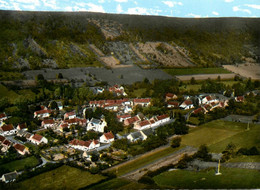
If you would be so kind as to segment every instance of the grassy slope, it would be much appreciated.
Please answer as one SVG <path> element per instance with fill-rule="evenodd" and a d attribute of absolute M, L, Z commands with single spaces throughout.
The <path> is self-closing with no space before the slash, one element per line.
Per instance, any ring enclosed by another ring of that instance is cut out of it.
<path fill-rule="evenodd" d="M 260 136 L 259 138 L 260 126 L 258 125 L 252 125 L 249 131 L 245 131 L 247 124 L 231 122 L 222 121 L 218 119 L 217 121 L 213 121 L 203 125 L 193 130 L 188 134 L 182 137 L 182 144 L 187 145 L 199 147 L 200 145 L 204 144 L 208 145 L 211 151 L 216 152 L 221 152 L 224 150 L 228 143 L 233 142 L 238 148 L 243 147 L 249 148 L 256 145 L 260 144 Z"/>
<path fill-rule="evenodd" d="M 189 68 L 185 69 L 164 69 L 165 72 L 173 76 L 178 75 L 183 75 L 200 74 L 216 74 L 231 73 L 231 72 L 225 69 L 221 68 Z"/>
<path fill-rule="evenodd" d="M 163 148 L 157 151 L 151 152 L 134 160 L 118 167 L 117 170 L 117 175 L 120 176 L 125 174 L 134 170 L 142 167 L 159 159 L 169 155 L 174 152 L 183 147 L 181 147 L 174 149 L 170 147 L 165 147 L 167 148 Z"/>
<path fill-rule="evenodd" d="M 193 171 L 177 170 L 178 171 L 165 172 L 159 175 L 154 177 L 154 179 L 159 186 L 170 188 L 209 188 L 207 189 L 214 188 L 260 188 L 260 180 L 259 182 L 260 175 L 259 171 L 255 170 L 240 169 L 234 168 L 222 168 L 221 171 L 222 175 L 215 176 L 215 170 L 197 172 Z"/>
<path fill-rule="evenodd" d="M 0 93 L 1 91 L 0 95 L 0 99 L 6 97 L 10 100 L 12 100 L 16 98 L 18 96 L 14 91 L 10 90 L 9 90 L 4 86 L 0 84 Z"/>
<path fill-rule="evenodd" d="M 39 163 L 38 159 L 33 156 L 30 156 L 32 157 L 28 157 L 20 160 L 13 161 L 2 165 L 0 165 L 0 168 L 5 168 L 10 170 L 11 171 L 18 170 L 16 171 L 24 170 L 25 168 L 25 166 L 27 166 L 31 168 L 39 164 Z"/>
<path fill-rule="evenodd" d="M 82 171 L 78 169 L 72 167 L 66 166 L 62 166 L 54 170 L 47 172 L 26 180 L 19 183 L 18 184 L 17 189 L 43 190 L 46 189 L 78 189 L 99 181 L 106 178 L 100 175 L 93 175 L 86 171 Z"/>

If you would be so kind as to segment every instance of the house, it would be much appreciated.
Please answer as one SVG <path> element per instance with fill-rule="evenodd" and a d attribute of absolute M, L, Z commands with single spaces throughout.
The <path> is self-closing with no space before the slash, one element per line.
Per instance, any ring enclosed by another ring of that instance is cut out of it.
<path fill-rule="evenodd" d="M 109 92 L 111 92 L 117 96 L 127 96 L 127 95 L 124 90 L 124 87 L 122 86 L 115 85 L 109 88 Z"/>
<path fill-rule="evenodd" d="M 51 111 L 47 109 L 48 110 L 43 110 L 35 111 L 34 114 L 34 118 L 46 118 L 50 117 Z"/>
<path fill-rule="evenodd" d="M 194 106 L 191 100 L 185 100 L 179 107 L 185 110 L 189 109 L 194 108 Z"/>
<path fill-rule="evenodd" d="M 89 149 L 94 149 L 100 147 L 100 142 L 97 140 L 92 140 L 89 146 Z"/>
<path fill-rule="evenodd" d="M 7 173 L 2 175 L 2 181 L 6 183 L 12 182 L 15 181 L 18 176 L 18 174 L 15 170 L 14 172 Z"/>
<path fill-rule="evenodd" d="M 114 141 L 114 135 L 110 132 L 106 133 L 105 133 L 101 136 L 99 141 L 102 143 L 110 143 Z"/>
<path fill-rule="evenodd" d="M 73 148 L 78 149 L 84 151 L 88 151 L 89 149 L 89 147 L 91 143 L 91 141 L 85 141 L 76 139 L 72 139 L 74 140 L 70 141 L 69 145 Z"/>
<path fill-rule="evenodd" d="M 10 147 L 12 143 L 12 142 L 6 139 L 2 142 L 2 146 L 3 146 L 1 150 L 4 152 L 6 152 Z"/>
<path fill-rule="evenodd" d="M 179 102 L 175 101 L 169 101 L 167 104 L 167 108 L 178 108 L 179 106 Z"/>
<path fill-rule="evenodd" d="M 142 140 L 143 138 L 143 137 L 140 131 L 135 132 L 129 134 L 129 136 L 128 134 L 126 138 L 131 142 L 135 142 L 139 140 Z"/>
<path fill-rule="evenodd" d="M 14 128 L 12 124 L 7 124 L 9 125 L 4 125 L 0 127 L 0 133 L 5 136 L 10 135 L 12 135 L 16 133 L 16 129 Z"/>
<path fill-rule="evenodd" d="M 78 125 L 78 119 L 76 118 L 71 118 L 73 119 L 69 119 L 62 122 L 69 124 L 68 125 L 70 129 L 71 125 Z"/>
<path fill-rule="evenodd" d="M 144 106 L 142 107 L 146 107 L 150 105 L 150 103 L 151 99 L 149 98 L 145 98 L 141 99 L 134 99 L 133 103 L 134 101 L 134 106 L 139 105 Z"/>
<path fill-rule="evenodd" d="M 29 139 L 31 142 L 38 145 L 42 143 L 45 144 L 49 143 L 48 142 L 48 140 L 44 137 L 38 134 L 34 134 L 36 135 L 32 135 Z"/>
<path fill-rule="evenodd" d="M 131 118 L 131 115 L 129 114 L 125 114 L 123 115 L 117 115 L 117 118 L 119 122 L 123 122 L 127 119 Z"/>
<path fill-rule="evenodd" d="M 123 112 L 126 113 L 130 113 L 134 110 L 129 106 L 124 106 L 124 108 Z"/>
<path fill-rule="evenodd" d="M 29 149 L 25 146 L 20 144 L 17 144 L 13 145 L 13 146 L 19 154 L 23 155 L 28 154 L 29 154 Z"/>
<path fill-rule="evenodd" d="M 150 128 L 146 128 L 148 129 L 144 129 L 140 131 L 140 132 L 142 136 L 142 140 L 146 140 L 150 135 L 153 135 L 153 130 Z"/>
<path fill-rule="evenodd" d="M 168 100 L 177 99 L 178 98 L 177 95 L 176 95 L 172 93 L 167 93 L 165 96 L 165 100 L 168 101 Z"/>
<path fill-rule="evenodd" d="M 104 131 L 104 129 L 107 125 L 106 121 L 104 120 L 106 119 L 98 119 L 92 118 L 88 124 L 87 127 L 87 131 L 91 130 L 95 130 L 94 131 L 103 133 Z"/>
<path fill-rule="evenodd" d="M 235 96 L 235 101 L 238 102 L 244 102 L 244 97 L 242 96 L 237 96 L 236 98 Z"/>
<path fill-rule="evenodd" d="M 195 109 L 192 113 L 196 115 L 200 113 L 205 113 L 205 111 L 202 107 L 198 107 L 200 108 Z"/>
<path fill-rule="evenodd" d="M 57 129 L 62 132 L 64 132 L 64 129 L 67 128 L 68 130 L 69 126 L 67 123 L 63 123 L 59 125 Z"/>
<path fill-rule="evenodd" d="M 64 120 L 67 119 L 71 119 L 76 118 L 76 114 L 75 111 L 71 111 L 73 112 L 68 112 L 64 114 Z"/>
<path fill-rule="evenodd" d="M 41 124 L 41 126 L 45 128 L 46 129 L 53 127 L 54 127 L 55 123 L 56 122 L 52 119 L 48 119 L 50 120 L 43 120 Z"/>
<path fill-rule="evenodd" d="M 202 97 L 201 103 L 204 104 L 216 103 L 219 101 L 215 98 L 217 97 L 211 96 L 207 96 L 203 98 Z"/>
<path fill-rule="evenodd" d="M 134 124 L 139 121 L 141 120 L 138 114 L 137 116 L 129 118 L 124 120 L 124 125 L 126 126 L 130 126 L 128 125 Z"/>
<path fill-rule="evenodd" d="M 27 130 L 28 128 L 26 123 L 22 123 L 24 124 L 18 124 L 17 126 L 17 130 Z"/>
<path fill-rule="evenodd" d="M 161 115 L 156 117 L 157 119 L 157 121 L 156 122 L 160 125 L 166 123 L 170 121 L 170 118 L 168 114 L 163 114 L 165 115 Z"/>
<path fill-rule="evenodd" d="M 4 136 L 0 135 L 0 145 L 3 143 L 6 138 Z"/>
<path fill-rule="evenodd" d="M 134 129 L 141 130 L 148 128 L 152 127 L 151 126 L 151 122 L 150 124 L 149 120 L 144 120 L 139 122 L 138 122 L 134 124 Z"/>

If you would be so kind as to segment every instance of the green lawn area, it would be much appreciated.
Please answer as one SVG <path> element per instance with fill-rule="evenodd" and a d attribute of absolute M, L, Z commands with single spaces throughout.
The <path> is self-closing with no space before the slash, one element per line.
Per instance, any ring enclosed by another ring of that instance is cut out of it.
<path fill-rule="evenodd" d="M 56 189 L 78 189 L 99 181 L 103 179 L 105 179 L 105 177 L 97 174 L 94 175 L 86 171 L 83 171 L 79 169 L 64 165 L 58 168 L 41 174 L 34 177 L 21 182 L 17 184 L 17 189 L 23 189 L 28 190 L 26 189 L 35 190 Z"/>
<path fill-rule="evenodd" d="M 36 157 L 32 156 L 30 157 L 29 157 L 19 160 L 14 161 L 4 164 L 0 165 L 0 168 L 5 168 L 10 170 L 11 171 L 18 170 L 16 171 L 24 170 L 27 165 L 28 167 L 32 168 L 38 165 L 39 163 L 38 159 Z"/>
<path fill-rule="evenodd" d="M 167 147 L 155 152 L 153 152 L 146 154 L 145 155 L 133 160 L 132 161 L 118 167 L 117 171 L 117 175 L 120 176 L 125 174 L 134 170 L 142 167 L 159 159 L 169 155 L 174 152 L 184 147 L 182 145 L 181 147 L 175 148 Z"/>
<path fill-rule="evenodd" d="M 182 75 L 199 74 L 216 74 L 231 73 L 231 72 L 223 68 L 185 68 L 187 69 L 183 68 L 176 68 L 172 69 L 164 69 L 165 72 L 173 76 L 178 75 Z"/>
<path fill-rule="evenodd" d="M 210 151 L 215 152 L 222 152 L 225 148 L 230 142 L 234 143 L 238 148 L 242 147 L 249 148 L 260 144 L 260 136 L 259 138 L 260 130 L 260 125 L 251 125 L 250 130 L 246 131 L 247 124 L 217 120 L 205 124 L 198 127 L 194 129 L 188 134 L 182 137 L 182 145 L 188 145 L 198 147 L 203 144 L 205 144 L 209 146 Z"/>
<path fill-rule="evenodd" d="M 195 125 L 199 125 L 200 121 L 199 121 L 198 117 L 189 117 L 189 120 L 188 121 L 193 124 Z"/>
<path fill-rule="evenodd" d="M 229 160 L 228 162 L 260 162 L 260 156 L 258 155 L 254 156 L 250 156 L 242 155 L 240 156 L 238 156 Z"/>
<path fill-rule="evenodd" d="M 215 176 L 215 170 L 213 169 L 209 171 L 203 171 L 199 172 L 183 170 L 176 170 L 174 171 L 161 173 L 160 175 L 154 177 L 155 182 L 160 186 L 164 188 L 192 188 L 190 189 L 197 188 L 205 188 L 210 189 L 215 188 L 220 188 L 224 189 L 229 188 L 260 188 L 260 180 L 256 180 L 260 178 L 260 172 L 256 170 L 252 170 L 232 168 L 221 168 L 222 175 Z"/>
<path fill-rule="evenodd" d="M 131 183 L 131 182 L 125 179 L 121 178 L 114 178 L 114 179 L 107 181 L 104 182 L 96 185 L 88 189 L 95 190 L 110 189 L 117 189 L 126 185 L 130 183 Z"/>

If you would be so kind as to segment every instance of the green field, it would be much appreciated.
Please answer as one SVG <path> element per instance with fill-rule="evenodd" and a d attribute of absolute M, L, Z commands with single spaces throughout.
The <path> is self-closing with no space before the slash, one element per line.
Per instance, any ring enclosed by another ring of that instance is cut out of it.
<path fill-rule="evenodd" d="M 96 190 L 109 189 L 117 189 L 126 185 L 130 183 L 131 182 L 127 180 L 122 178 L 114 178 L 114 179 L 107 181 L 104 182 L 96 185 L 88 189 Z"/>
<path fill-rule="evenodd" d="M 214 188 L 220 188 L 224 189 L 229 188 L 260 188 L 260 172 L 256 170 L 252 170 L 232 168 L 222 168 L 221 171 L 222 175 L 216 176 L 215 173 L 215 169 L 208 171 L 203 171 L 199 172 L 183 170 L 176 170 L 174 171 L 161 173 L 160 175 L 154 177 L 155 182 L 161 187 L 166 188 L 192 188 L 190 189 L 197 188 L 205 188 L 209 189 Z"/>
<path fill-rule="evenodd" d="M 83 171 L 79 169 L 64 165 L 54 170 L 47 172 L 41 174 L 34 177 L 21 182 L 17 184 L 17 189 L 21 189 L 28 190 L 28 189 L 33 190 L 57 189 L 78 189 L 99 181 L 103 179 L 105 179 L 105 177 L 100 175 L 93 175 L 87 171 Z"/>
<path fill-rule="evenodd" d="M 4 168 L 9 170 L 11 171 L 18 170 L 16 171 L 24 170 L 26 166 L 27 167 L 32 168 L 38 165 L 39 163 L 38 159 L 36 157 L 32 156 L 30 157 L 29 157 L 19 160 L 14 161 L 4 164 L 0 165 L 0 168 Z"/>
<path fill-rule="evenodd" d="M 183 75 L 200 74 L 218 74 L 231 73 L 231 72 L 223 68 L 191 68 L 183 69 L 185 68 L 181 69 L 176 68 L 174 69 L 164 69 L 165 72 L 173 76 L 178 75 Z"/>
<path fill-rule="evenodd" d="M 229 143 L 234 143 L 238 148 L 242 147 L 249 148 L 260 144 L 260 136 L 259 138 L 260 130 L 260 125 L 252 125 L 249 131 L 246 131 L 247 124 L 231 122 L 217 120 L 205 124 L 200 126 L 193 130 L 188 134 L 182 137 L 182 145 L 186 145 L 198 147 L 203 144 L 205 144 L 209 146 L 210 151 L 215 152 L 222 152 Z"/>
<path fill-rule="evenodd" d="M 174 152 L 180 149 L 181 148 L 183 148 L 183 146 L 179 147 L 174 149 L 170 147 L 163 148 L 158 151 L 153 152 L 146 154 L 145 155 L 131 161 L 118 167 L 116 168 L 118 169 L 114 169 L 114 171 L 117 170 L 117 175 L 120 176 L 125 174 L 134 170 L 142 167 L 148 164 L 152 163 L 152 162 L 169 155 Z"/>
<path fill-rule="evenodd" d="M 260 156 L 258 155 L 254 156 L 250 156 L 240 155 L 242 156 L 238 156 L 234 158 L 232 158 L 227 162 L 260 162 Z"/>

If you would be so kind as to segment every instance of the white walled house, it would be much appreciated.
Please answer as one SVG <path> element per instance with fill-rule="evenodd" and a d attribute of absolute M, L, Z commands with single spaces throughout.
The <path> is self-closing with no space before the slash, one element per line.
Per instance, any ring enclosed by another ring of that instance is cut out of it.
<path fill-rule="evenodd" d="M 4 125 L 0 127 L 0 134 L 4 135 L 5 136 L 12 135 L 16 133 L 17 132 L 15 128 L 14 128 L 12 124 L 7 124 L 9 125 Z"/>
<path fill-rule="evenodd" d="M 30 153 L 28 148 L 25 146 L 20 144 L 17 144 L 13 145 L 13 146 L 19 154 L 23 155 L 28 154 Z"/>
<path fill-rule="evenodd" d="M 97 140 L 92 140 L 89 146 L 89 149 L 94 149 L 100 147 L 100 142 Z"/>
<path fill-rule="evenodd" d="M 185 100 L 179 107 L 185 110 L 189 109 L 194 108 L 194 106 L 192 102 L 193 101 L 187 100 Z"/>
<path fill-rule="evenodd" d="M 48 140 L 44 137 L 38 134 L 33 134 L 35 135 L 32 135 L 29 139 L 31 142 L 37 145 L 42 144 L 40 143 L 47 144 L 48 142 Z"/>
<path fill-rule="evenodd" d="M 128 135 L 127 134 L 127 139 L 131 142 L 135 142 L 139 140 L 143 140 L 141 139 L 143 138 L 141 132 L 139 131 L 131 133 Z"/>
<path fill-rule="evenodd" d="M 41 124 L 41 126 L 45 128 L 45 129 L 54 127 L 55 123 L 56 122 L 52 119 L 48 120 L 43 120 Z"/>
<path fill-rule="evenodd" d="M 141 130 L 148 128 L 152 127 L 151 126 L 151 122 L 150 124 L 149 120 L 143 120 L 145 121 L 141 121 L 139 122 L 134 124 L 134 129 Z"/>
<path fill-rule="evenodd" d="M 46 118 L 50 117 L 51 111 L 49 110 L 38 110 L 40 111 L 35 111 L 34 114 L 34 118 L 37 118 L 35 117 L 40 118 Z"/>
<path fill-rule="evenodd" d="M 71 111 L 73 112 L 68 112 L 64 114 L 64 120 L 67 119 L 71 119 L 76 118 L 76 114 L 75 111 Z"/>
<path fill-rule="evenodd" d="M 87 131 L 91 130 L 95 130 L 93 131 L 104 133 L 104 129 L 107 125 L 106 121 L 103 119 L 98 119 L 92 118 L 89 122 L 87 126 Z"/>
<path fill-rule="evenodd" d="M 114 141 L 114 135 L 110 132 L 106 133 L 105 133 L 101 136 L 99 141 L 102 143 L 110 143 Z"/>
<path fill-rule="evenodd" d="M 85 141 L 76 139 L 72 139 L 74 140 L 70 141 L 69 145 L 73 148 L 78 149 L 84 151 L 88 151 L 89 149 L 89 147 L 91 143 L 91 141 Z"/>
<path fill-rule="evenodd" d="M 14 172 L 10 172 L 10 173 L 3 174 L 1 178 L 3 182 L 7 183 L 12 182 L 14 182 L 18 176 L 18 174 L 15 170 Z"/>
<path fill-rule="evenodd" d="M 164 114 L 164 115 L 157 116 L 157 121 L 156 122 L 160 125 L 161 125 L 170 121 L 170 118 L 168 114 Z"/>

